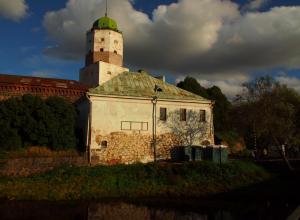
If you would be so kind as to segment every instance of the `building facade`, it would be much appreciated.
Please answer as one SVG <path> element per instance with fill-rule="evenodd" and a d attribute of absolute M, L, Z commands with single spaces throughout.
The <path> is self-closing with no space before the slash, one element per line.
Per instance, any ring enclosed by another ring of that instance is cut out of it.
<path fill-rule="evenodd" d="M 155 78 L 145 72 L 131 72 L 122 66 L 123 62 L 123 38 L 121 33 L 118 29 L 115 21 L 105 16 L 95 22 L 91 30 L 87 34 L 87 45 L 86 66 L 80 70 L 80 82 L 91 87 L 87 94 L 86 99 L 81 102 L 78 107 L 81 115 L 80 119 L 84 132 L 89 159 L 92 164 L 105 164 L 145 162 L 150 162 L 156 159 L 171 159 L 173 149 L 183 144 L 180 135 L 175 135 L 174 131 L 170 125 L 171 113 L 178 115 L 174 118 L 183 124 L 187 123 L 188 112 L 196 112 L 199 117 L 199 123 L 205 124 L 205 133 L 195 138 L 194 144 L 214 144 L 212 102 L 208 100 L 167 83 L 162 79 Z"/>

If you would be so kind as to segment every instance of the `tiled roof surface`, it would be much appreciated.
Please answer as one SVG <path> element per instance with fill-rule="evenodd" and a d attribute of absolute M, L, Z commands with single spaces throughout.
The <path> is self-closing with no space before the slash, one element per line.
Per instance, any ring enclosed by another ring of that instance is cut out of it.
<path fill-rule="evenodd" d="M 14 85 L 21 85 L 38 86 L 47 87 L 60 88 L 71 89 L 82 90 L 86 90 L 87 92 L 87 87 L 84 85 L 76 81 L 72 80 L 57 79 L 51 78 L 46 78 L 34 77 L 24 76 L 14 75 L 0 74 L 0 85 L 9 85 L 7 84 Z"/>
<path fill-rule="evenodd" d="M 166 83 L 159 79 L 155 78 L 151 76 L 145 72 L 124 72 L 101 85 L 95 88 L 90 89 L 89 92 L 90 94 L 111 95 L 125 96 L 142 97 L 146 97 L 151 98 L 155 96 L 162 99 L 169 99 L 192 100 L 210 102 L 210 101 L 202 97 L 189 92 L 179 88 L 173 85 Z M 155 91 L 155 87 L 160 88 L 161 91 Z"/>

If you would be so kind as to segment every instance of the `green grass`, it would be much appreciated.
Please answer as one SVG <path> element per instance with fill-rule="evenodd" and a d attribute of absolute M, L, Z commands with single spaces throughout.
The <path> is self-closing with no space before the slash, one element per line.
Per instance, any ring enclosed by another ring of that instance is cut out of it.
<path fill-rule="evenodd" d="M 264 169 L 250 162 L 230 162 L 221 166 L 207 162 L 201 162 L 199 163 L 169 164 L 142 164 L 89 167 L 67 167 L 56 169 L 47 173 L 25 178 L 12 178 L 4 177 L 0 178 L 0 199 L 23 200 L 84 200 L 110 198 L 114 198 L 169 197 L 200 197 L 228 191 L 263 181 L 271 177 Z"/>

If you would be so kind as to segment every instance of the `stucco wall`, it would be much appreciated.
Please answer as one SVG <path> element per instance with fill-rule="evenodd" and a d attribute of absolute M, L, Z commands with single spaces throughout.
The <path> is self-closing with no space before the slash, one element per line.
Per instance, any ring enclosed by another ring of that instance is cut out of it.
<path fill-rule="evenodd" d="M 108 63 L 99 61 L 101 62 L 94 63 L 80 70 L 80 83 L 93 87 L 95 87 L 104 83 L 116 76 L 124 72 L 129 71 L 129 69 L 123 67 Z"/>
<path fill-rule="evenodd" d="M 92 34 L 94 35 L 91 50 L 97 52 L 95 51 L 100 51 L 101 48 L 103 48 L 105 52 L 106 51 L 112 52 L 117 51 L 117 54 L 123 56 L 123 37 L 121 33 L 110 30 L 94 30 Z M 101 40 L 104 39 L 104 41 Z"/>
<path fill-rule="evenodd" d="M 153 115 L 153 105 L 150 99 L 142 99 L 110 97 L 91 96 L 91 127 L 90 142 L 91 158 L 93 163 L 121 163 L 146 162 L 153 161 L 152 133 Z M 210 103 L 158 100 L 156 108 L 157 151 L 157 156 L 161 159 L 169 159 L 171 155 L 171 150 L 174 146 L 178 146 L 180 143 L 178 139 L 172 135 L 172 131 L 159 120 L 160 107 L 167 108 L 168 113 L 182 108 L 198 112 L 201 110 L 206 110 L 206 120 L 209 125 L 207 128 L 207 137 L 203 139 L 199 139 L 195 144 L 199 144 L 206 139 L 213 145 L 213 134 L 211 110 L 212 110 Z"/>

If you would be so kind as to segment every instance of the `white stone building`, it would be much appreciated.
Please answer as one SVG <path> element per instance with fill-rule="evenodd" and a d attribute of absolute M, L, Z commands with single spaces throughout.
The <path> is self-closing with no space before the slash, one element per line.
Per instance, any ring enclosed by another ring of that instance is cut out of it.
<path fill-rule="evenodd" d="M 170 159 L 172 150 L 174 147 L 182 144 L 180 138 L 173 133 L 171 128 L 165 125 L 169 122 L 169 113 L 179 111 L 178 120 L 182 123 L 187 123 L 187 112 L 192 111 L 199 113 L 199 119 L 207 125 L 205 135 L 195 139 L 195 144 L 213 144 L 214 140 L 213 128 L 212 101 L 208 100 L 167 83 L 162 79 L 155 78 L 145 72 L 131 72 L 123 66 L 123 35 L 118 29 L 115 21 L 105 16 L 95 22 L 92 29 L 87 34 L 87 46 L 86 65 L 80 72 L 80 82 L 87 85 L 91 88 L 84 99 L 79 103 L 80 117 L 80 123 L 84 125 L 84 133 L 89 157 L 91 164 L 104 164 L 148 162 L 158 159 Z"/>

